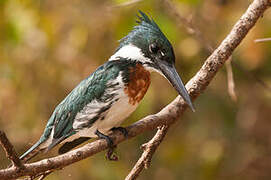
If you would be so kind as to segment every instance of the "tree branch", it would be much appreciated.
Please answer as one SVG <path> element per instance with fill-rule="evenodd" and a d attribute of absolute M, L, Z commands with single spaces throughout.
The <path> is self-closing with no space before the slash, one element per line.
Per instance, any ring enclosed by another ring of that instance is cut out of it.
<path fill-rule="evenodd" d="M 163 140 L 170 126 L 166 125 L 163 126 L 158 128 L 158 129 L 154 137 L 148 142 L 142 145 L 142 149 L 145 151 L 143 153 L 133 168 L 130 172 L 125 179 L 126 180 L 133 180 L 137 178 L 142 170 L 143 170 L 143 168 L 147 169 L 150 165 L 151 160 L 153 155 L 160 144 Z"/>
<path fill-rule="evenodd" d="M 0 131 L 0 143 L 4 150 L 6 154 L 6 157 L 11 160 L 14 167 L 17 168 L 23 169 L 24 167 L 21 161 L 18 157 L 15 151 L 13 146 L 8 139 L 4 132 Z"/>
<path fill-rule="evenodd" d="M 199 94 L 203 92 L 215 75 L 225 62 L 229 58 L 233 51 L 240 43 L 259 18 L 263 15 L 264 11 L 270 6 L 270 0 L 254 0 L 245 13 L 237 22 L 229 34 L 220 45 L 205 62 L 202 67 L 192 79 L 187 83 L 186 87 L 192 99 L 195 99 Z M 105 140 L 98 140 L 84 146 L 69 152 L 65 154 L 35 162 L 34 163 L 24 164 L 24 168 L 19 169 L 13 166 L 9 168 L 0 170 L 0 180 L 17 178 L 23 176 L 32 176 L 36 174 L 43 173 L 51 170 L 55 170 L 69 165 L 91 156 L 108 148 L 107 144 Z M 155 115 L 150 115 L 127 127 L 128 134 L 128 138 L 134 137 L 146 131 L 155 129 L 157 127 L 166 124 L 172 124 L 178 119 L 187 107 L 187 106 L 179 95 L 176 99 Z M 118 144 L 125 140 L 125 137 L 119 132 L 115 132 L 109 136 L 113 139 L 114 144 Z"/>

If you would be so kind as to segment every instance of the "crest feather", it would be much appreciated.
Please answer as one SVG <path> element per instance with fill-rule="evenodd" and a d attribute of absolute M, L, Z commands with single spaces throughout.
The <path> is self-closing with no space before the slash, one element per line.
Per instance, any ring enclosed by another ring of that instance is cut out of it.
<path fill-rule="evenodd" d="M 145 13 L 140 10 L 139 9 L 139 14 L 141 15 L 137 15 L 138 19 L 136 22 L 138 22 L 136 23 L 140 25 L 136 26 L 135 25 L 135 29 L 144 27 L 147 28 L 152 28 L 154 30 L 161 32 L 160 28 L 158 26 L 153 19 L 148 17 Z"/>
<path fill-rule="evenodd" d="M 158 26 L 152 18 L 151 18 L 143 12 L 139 10 L 139 14 L 137 16 L 138 20 L 136 20 L 136 23 L 139 25 L 134 26 L 133 30 L 126 36 L 119 40 L 120 44 L 120 46 L 117 50 L 124 45 L 128 43 L 135 37 L 141 34 L 141 35 L 147 32 L 147 33 L 156 34 L 160 35 L 160 37 L 166 38 Z"/>

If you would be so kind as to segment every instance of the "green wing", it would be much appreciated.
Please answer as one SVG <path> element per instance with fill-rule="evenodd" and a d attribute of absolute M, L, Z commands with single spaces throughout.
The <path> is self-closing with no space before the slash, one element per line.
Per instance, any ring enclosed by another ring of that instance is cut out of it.
<path fill-rule="evenodd" d="M 125 63 L 118 61 L 110 61 L 99 67 L 94 73 L 93 73 L 87 78 L 80 82 L 80 84 L 74 89 L 72 91 L 55 109 L 53 113 L 48 122 L 43 135 L 41 139 L 47 140 L 53 131 L 53 141 L 49 148 L 49 149 L 70 136 L 76 133 L 73 127 L 73 123 L 77 113 L 81 111 L 84 107 L 92 101 L 96 99 L 97 101 L 102 99 L 109 80 L 114 79 L 118 76 L 119 72 L 124 68 Z M 94 120 L 89 120 L 91 125 L 96 119 L 92 119 Z"/>

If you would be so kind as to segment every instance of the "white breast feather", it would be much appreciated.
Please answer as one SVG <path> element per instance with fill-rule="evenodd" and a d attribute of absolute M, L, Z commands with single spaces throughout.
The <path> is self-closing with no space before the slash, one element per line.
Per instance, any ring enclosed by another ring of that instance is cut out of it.
<path fill-rule="evenodd" d="M 112 89 L 107 89 L 104 94 L 111 93 L 115 93 L 117 94 L 110 102 L 106 103 L 102 103 L 95 100 L 85 106 L 82 111 L 79 112 L 76 116 L 74 121 L 73 128 L 76 129 L 83 123 L 85 123 L 85 121 L 81 121 L 85 118 L 87 119 L 95 116 L 99 110 L 100 109 L 105 106 L 112 102 L 113 102 L 112 106 L 105 112 L 104 113 L 105 117 L 106 118 L 97 120 L 90 128 L 80 129 L 77 133 L 76 135 L 78 136 L 93 137 L 97 137 L 94 132 L 98 129 L 101 133 L 107 134 L 110 129 L 114 127 L 118 127 L 136 108 L 137 104 L 133 105 L 129 104 L 129 98 L 127 94 L 125 94 L 124 89 L 124 84 L 122 81 L 122 77 L 120 73 L 119 76 L 115 79 L 108 82 L 108 87 L 111 84 L 119 83 L 119 85 L 112 92 Z"/>

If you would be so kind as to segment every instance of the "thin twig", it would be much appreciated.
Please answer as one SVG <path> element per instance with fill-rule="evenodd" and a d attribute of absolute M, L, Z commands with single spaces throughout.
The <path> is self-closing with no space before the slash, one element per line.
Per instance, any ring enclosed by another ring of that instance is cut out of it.
<path fill-rule="evenodd" d="M 271 41 L 271 38 L 262 38 L 254 40 L 255 43 L 264 42 Z"/>
<path fill-rule="evenodd" d="M 137 178 L 142 170 L 143 170 L 143 168 L 147 169 L 150 165 L 151 160 L 153 156 L 153 155 L 160 144 L 163 140 L 169 128 L 169 126 L 166 126 L 166 125 L 159 128 L 158 129 L 154 137 L 148 142 L 142 145 L 143 152 L 141 156 L 133 168 L 130 172 L 125 179 L 126 180 L 133 180 Z"/>
<path fill-rule="evenodd" d="M 127 1 L 123 3 L 122 3 L 112 6 L 112 8 L 120 8 L 121 7 L 133 5 L 142 1 L 143 0 L 129 0 L 131 1 Z"/>
<path fill-rule="evenodd" d="M 0 142 L 5 152 L 8 159 L 10 159 L 14 167 L 15 166 L 16 168 L 20 168 L 20 169 L 24 167 L 21 161 L 18 157 L 14 149 L 13 145 L 12 145 L 3 131 L 0 131 Z"/>
<path fill-rule="evenodd" d="M 231 63 L 232 61 L 232 57 L 231 55 L 227 62 L 225 63 L 227 71 L 228 87 L 228 92 L 232 100 L 236 102 L 237 101 L 237 97 L 235 91 L 235 85 L 233 75 L 232 67 Z"/>
<path fill-rule="evenodd" d="M 247 10 L 234 26 L 232 30 L 219 46 L 205 62 L 201 68 L 193 78 L 186 84 L 186 88 L 188 91 L 190 96 L 193 100 L 201 94 L 207 87 L 216 74 L 232 54 L 234 50 L 241 42 L 260 17 L 262 17 L 264 12 L 270 5 L 270 0 L 254 0 Z M 49 170 L 56 170 L 91 156 L 108 148 L 108 146 L 105 140 L 98 140 L 59 156 L 42 160 L 34 163 L 24 164 L 25 168 L 18 172 L 16 167 L 12 167 L 0 170 L 0 180 L 13 179 L 23 176 L 32 176 L 36 174 L 43 173 Z M 164 108 L 157 114 L 148 116 L 127 127 L 128 134 L 128 138 L 134 137 L 146 131 L 155 129 L 159 126 L 175 123 L 186 109 L 187 105 L 179 95 L 176 99 Z M 116 131 L 110 135 L 115 145 L 116 145 L 127 139 L 122 133 Z"/>
<path fill-rule="evenodd" d="M 42 180 L 54 171 L 48 171 L 46 172 L 40 176 L 38 180 Z"/>

